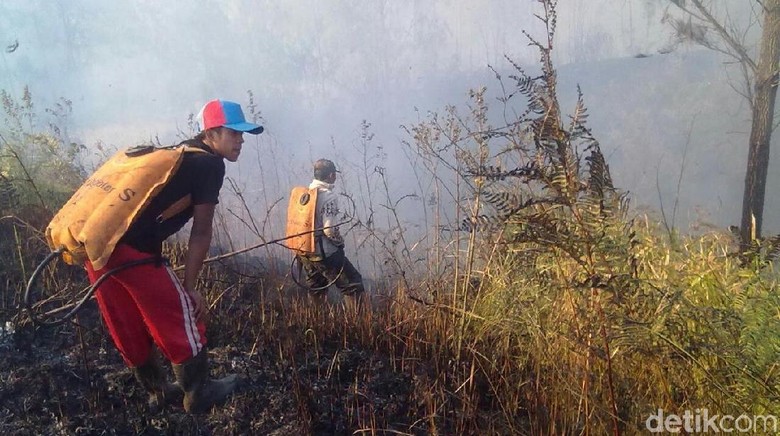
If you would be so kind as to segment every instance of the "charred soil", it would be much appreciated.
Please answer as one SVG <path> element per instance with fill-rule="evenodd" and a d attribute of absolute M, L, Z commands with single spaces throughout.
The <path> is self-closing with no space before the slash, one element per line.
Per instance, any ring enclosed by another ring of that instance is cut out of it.
<path fill-rule="evenodd" d="M 203 415 L 186 414 L 180 404 L 169 404 L 161 413 L 151 414 L 146 405 L 146 395 L 126 367 L 107 334 L 94 304 L 87 305 L 73 322 L 56 327 L 36 327 L 15 314 L 0 314 L 2 320 L 15 319 L 12 332 L 10 326 L 0 338 L 0 434 L 29 435 L 79 434 L 122 435 L 137 434 L 240 435 L 361 434 L 361 430 L 378 429 L 407 434 L 415 425 L 409 417 L 416 415 L 412 405 L 411 375 L 393 369 L 390 359 L 356 341 L 326 337 L 316 326 L 288 319 L 289 302 L 281 301 L 259 305 L 251 290 L 221 302 L 209 324 L 209 350 L 212 377 L 236 372 L 242 380 L 239 390 L 223 405 Z M 344 311 L 329 307 L 321 310 L 337 324 Z M 418 426 L 412 433 L 426 433 L 425 428 Z"/>

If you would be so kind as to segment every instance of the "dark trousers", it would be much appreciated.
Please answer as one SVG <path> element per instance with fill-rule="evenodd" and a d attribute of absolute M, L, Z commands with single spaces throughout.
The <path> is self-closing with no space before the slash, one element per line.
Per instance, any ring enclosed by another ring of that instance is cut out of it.
<path fill-rule="evenodd" d="M 325 295 L 328 291 L 326 285 L 331 284 L 335 284 L 341 291 L 345 295 L 356 295 L 364 292 L 364 288 L 361 275 L 345 255 L 343 248 L 322 260 L 313 260 L 304 256 L 298 256 L 303 268 L 305 275 L 305 281 L 312 294 L 317 295 Z"/>

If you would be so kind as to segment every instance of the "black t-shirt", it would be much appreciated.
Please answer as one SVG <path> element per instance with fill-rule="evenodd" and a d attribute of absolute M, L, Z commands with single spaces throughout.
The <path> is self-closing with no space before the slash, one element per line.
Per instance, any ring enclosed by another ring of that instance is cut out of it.
<path fill-rule="evenodd" d="M 158 195 L 153 198 L 148 206 L 135 220 L 120 241 L 141 251 L 153 254 L 160 254 L 163 241 L 178 231 L 192 218 L 194 206 L 201 204 L 217 204 L 219 192 L 222 185 L 225 173 L 225 165 L 222 158 L 212 153 L 211 149 L 201 141 L 193 139 L 183 142 L 188 145 L 208 151 L 208 153 L 194 152 L 188 152 L 184 154 L 181 165 Z M 174 203 L 187 195 L 191 195 L 191 203 L 189 207 L 161 223 L 157 223 L 157 217 Z"/>

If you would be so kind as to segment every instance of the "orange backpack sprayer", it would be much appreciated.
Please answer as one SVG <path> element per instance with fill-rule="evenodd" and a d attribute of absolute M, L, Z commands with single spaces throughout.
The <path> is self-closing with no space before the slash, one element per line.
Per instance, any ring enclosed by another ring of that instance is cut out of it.
<path fill-rule="evenodd" d="M 104 268 L 116 245 L 135 219 L 166 184 L 178 168 L 185 153 L 190 152 L 208 153 L 198 148 L 185 146 L 166 148 L 139 146 L 116 154 L 106 162 L 81 186 L 52 219 L 45 232 L 48 245 L 53 250 L 64 249 L 61 256 L 69 264 L 82 264 L 88 259 L 96 269 Z M 190 206 L 186 197 L 175 203 L 176 211 L 164 212 L 162 219 L 172 216 Z"/>
<path fill-rule="evenodd" d="M 69 265 L 83 265 L 88 259 L 96 270 L 103 268 L 110 257 L 116 245 L 135 219 L 161 190 L 180 166 L 185 153 L 192 152 L 208 153 L 200 148 L 185 146 L 159 147 L 148 145 L 141 145 L 116 153 L 88 178 L 51 220 L 45 231 L 46 241 L 52 251 L 36 269 L 28 282 L 24 300 L 33 321 L 46 325 L 60 324 L 75 314 L 92 295 L 102 282 L 116 272 L 138 265 L 161 261 L 156 256 L 122 265 L 109 271 L 87 289 L 83 296 L 73 309 L 53 322 L 47 322 L 34 316 L 31 292 L 35 282 L 49 263 L 59 257 Z M 175 202 L 157 218 L 164 221 L 189 207 L 191 200 L 188 196 Z"/>
<path fill-rule="evenodd" d="M 299 287 L 313 291 L 326 290 L 338 280 L 338 276 L 323 286 L 312 288 L 301 283 L 299 279 L 304 269 L 300 259 L 300 255 L 315 261 L 322 260 L 321 253 L 317 253 L 317 247 L 323 235 L 324 228 L 315 228 L 315 216 L 317 207 L 318 189 L 299 186 L 292 189 L 288 206 L 286 233 L 287 240 L 286 247 L 293 251 L 295 255 L 291 265 L 291 278 Z M 343 269 L 343 264 L 339 274 Z"/>
<path fill-rule="evenodd" d="M 294 187 L 291 193 L 287 214 L 286 236 L 290 239 L 287 240 L 286 246 L 297 254 L 306 255 L 314 255 L 316 251 L 315 238 L 315 216 L 318 189 L 311 189 L 304 187 Z"/>

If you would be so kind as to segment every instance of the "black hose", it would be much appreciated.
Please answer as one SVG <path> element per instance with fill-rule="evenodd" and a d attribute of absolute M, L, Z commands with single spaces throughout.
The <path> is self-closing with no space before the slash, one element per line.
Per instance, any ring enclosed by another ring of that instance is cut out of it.
<path fill-rule="evenodd" d="M 295 284 L 304 289 L 314 292 L 324 290 L 326 290 L 338 280 L 343 272 L 346 261 L 346 257 L 342 264 L 341 268 L 339 272 L 334 279 L 329 282 L 325 285 L 320 287 L 310 287 L 299 282 L 295 275 L 295 265 L 298 264 L 298 275 L 300 278 L 303 265 L 299 257 L 300 256 L 295 255 L 292 261 L 290 272 L 291 278 Z"/>
<path fill-rule="evenodd" d="M 132 261 L 106 271 L 98 280 L 85 289 L 86 292 L 82 298 L 75 304 L 73 308 L 64 315 L 51 321 L 46 320 L 36 315 L 31 302 L 32 291 L 36 282 L 44 269 L 53 260 L 65 251 L 63 247 L 48 254 L 46 258 L 39 264 L 27 284 L 24 296 L 24 303 L 31 320 L 37 325 L 44 326 L 55 326 L 63 324 L 76 314 L 93 295 L 101 284 L 107 279 L 113 275 L 123 270 L 139 265 L 151 263 L 160 262 L 160 258 L 157 256 Z"/>

